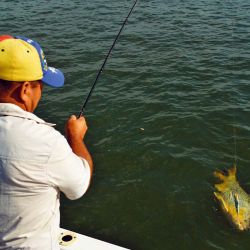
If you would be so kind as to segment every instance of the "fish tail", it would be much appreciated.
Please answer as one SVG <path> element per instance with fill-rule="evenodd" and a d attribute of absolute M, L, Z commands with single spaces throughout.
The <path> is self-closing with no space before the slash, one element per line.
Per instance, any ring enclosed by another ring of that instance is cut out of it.
<path fill-rule="evenodd" d="M 226 176 L 224 173 L 223 173 L 219 171 L 214 171 L 214 176 L 221 180 L 222 181 L 226 182 L 228 181 L 232 181 L 236 180 L 236 174 L 237 170 L 235 164 L 232 168 L 228 169 L 227 174 Z"/>
<path fill-rule="evenodd" d="M 214 171 L 214 176 L 223 181 L 225 181 L 227 177 L 228 176 L 225 176 L 222 172 L 218 171 Z"/>
<path fill-rule="evenodd" d="M 228 170 L 228 175 L 231 179 L 232 178 L 234 177 L 235 179 L 236 175 L 237 169 L 235 164 L 233 167 Z"/>

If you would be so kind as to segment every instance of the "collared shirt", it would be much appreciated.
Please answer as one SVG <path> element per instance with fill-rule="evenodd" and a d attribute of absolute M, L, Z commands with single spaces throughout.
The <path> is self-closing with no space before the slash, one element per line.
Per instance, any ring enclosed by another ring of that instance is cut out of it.
<path fill-rule="evenodd" d="M 70 199 L 78 199 L 85 193 L 89 185 L 90 179 L 90 169 L 88 163 L 73 153 L 64 136 L 54 129 L 52 124 L 47 123 L 31 113 L 25 111 L 13 104 L 0 103 L 0 250 L 11 250 L 15 249 L 30 250 L 59 250 L 59 246 L 58 242 L 60 213 L 59 212 L 59 200 L 61 191 Z"/>

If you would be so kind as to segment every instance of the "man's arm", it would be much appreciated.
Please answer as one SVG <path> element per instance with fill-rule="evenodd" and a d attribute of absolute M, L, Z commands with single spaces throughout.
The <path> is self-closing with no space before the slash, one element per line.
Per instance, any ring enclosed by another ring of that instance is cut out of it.
<path fill-rule="evenodd" d="M 92 176 L 93 170 L 93 163 L 92 158 L 84 142 L 83 141 L 88 128 L 84 117 L 79 117 L 81 118 L 77 119 L 76 116 L 72 115 L 67 122 L 65 128 L 66 136 L 69 144 L 72 149 L 73 152 L 80 157 L 84 158 L 88 163 L 90 167 L 91 176 Z"/>

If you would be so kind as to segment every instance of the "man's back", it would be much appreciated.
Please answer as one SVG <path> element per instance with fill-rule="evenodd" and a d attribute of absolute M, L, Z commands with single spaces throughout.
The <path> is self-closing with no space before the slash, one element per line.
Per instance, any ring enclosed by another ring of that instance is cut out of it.
<path fill-rule="evenodd" d="M 0 242 L 4 242 L 4 246 L 0 245 L 0 249 L 8 249 L 7 246 L 15 247 L 26 249 L 59 249 L 57 239 L 59 224 L 59 188 L 63 189 L 59 184 L 63 181 L 59 171 L 65 172 L 64 165 L 61 170 L 61 162 L 65 162 L 72 152 L 63 136 L 52 127 L 34 115 L 30 113 L 23 111 L 18 107 L 12 104 L 0 104 L 0 140 L 1 144 L 0 151 Z M 79 186 L 79 195 L 77 190 L 69 190 L 65 185 L 65 193 L 70 196 L 73 195 L 72 199 L 78 198 L 86 191 L 88 183 L 85 187 L 81 184 L 89 178 L 87 172 L 80 178 L 74 177 Z M 81 161 L 77 156 L 74 160 Z"/>

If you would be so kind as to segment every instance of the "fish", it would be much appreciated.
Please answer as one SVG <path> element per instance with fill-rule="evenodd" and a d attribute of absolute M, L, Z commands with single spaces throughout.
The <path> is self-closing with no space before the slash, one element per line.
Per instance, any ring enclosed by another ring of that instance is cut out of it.
<path fill-rule="evenodd" d="M 214 195 L 222 209 L 229 221 L 234 227 L 240 231 L 244 231 L 250 228 L 250 197 L 243 189 L 240 185 L 237 179 L 236 175 L 237 169 L 235 165 L 232 168 L 228 169 L 226 173 L 219 171 L 214 171 L 214 176 L 219 179 L 222 183 L 215 184 L 215 190 Z"/>

